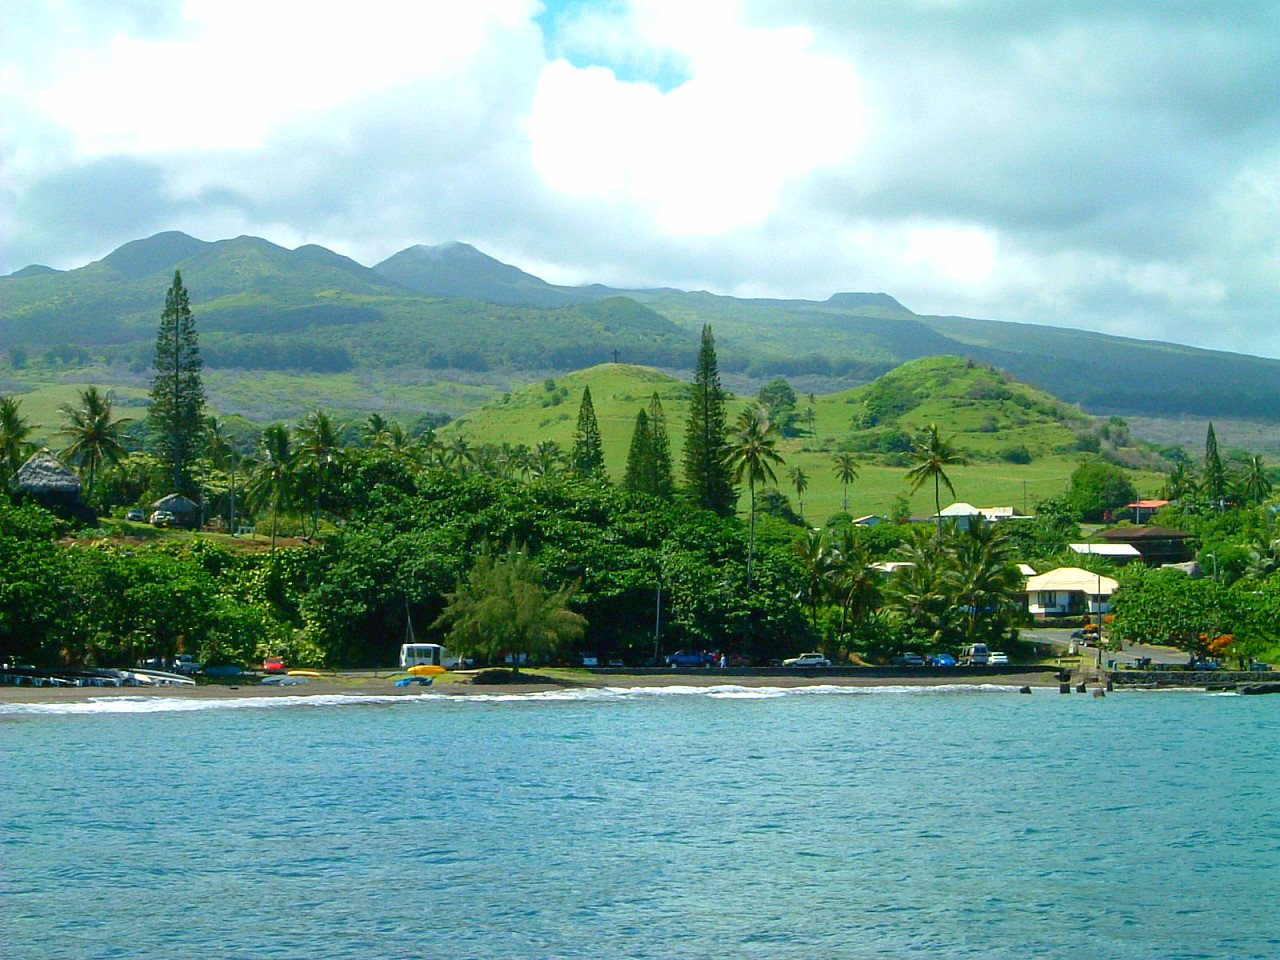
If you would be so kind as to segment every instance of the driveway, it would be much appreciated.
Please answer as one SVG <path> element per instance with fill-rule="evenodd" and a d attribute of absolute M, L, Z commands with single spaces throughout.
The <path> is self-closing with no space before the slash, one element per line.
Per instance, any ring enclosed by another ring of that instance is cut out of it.
<path fill-rule="evenodd" d="M 1105 652 L 1103 657 L 1125 661 L 1149 657 L 1153 664 L 1185 664 L 1189 656 L 1184 652 L 1170 647 L 1139 644 L 1125 644 L 1123 650 L 1117 653 Z M 1029 628 L 1020 631 L 1020 637 L 1033 642 L 1052 645 L 1068 649 L 1072 643 L 1070 636 L 1073 628 Z M 1079 641 L 1074 641 L 1082 650 L 1084 645 Z"/>

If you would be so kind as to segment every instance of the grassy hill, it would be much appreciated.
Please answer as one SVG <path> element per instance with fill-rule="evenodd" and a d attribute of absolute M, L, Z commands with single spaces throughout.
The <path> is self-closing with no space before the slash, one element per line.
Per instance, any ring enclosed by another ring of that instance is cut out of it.
<path fill-rule="evenodd" d="M 626 362 L 679 371 L 691 368 L 701 325 L 714 325 L 723 372 L 735 382 L 756 385 L 774 375 L 793 377 L 805 388 L 828 393 L 865 383 L 907 361 L 933 355 L 963 356 L 1000 367 L 1092 412 L 1174 416 L 1245 416 L 1261 422 L 1280 422 L 1280 361 L 1050 327 L 914 314 L 887 293 L 837 293 L 825 301 L 741 299 L 698 292 L 555 286 L 462 243 L 408 248 L 371 268 L 314 244 L 290 250 L 253 236 L 208 242 L 170 231 L 126 244 L 100 260 L 67 272 L 32 266 L 0 280 L 0 390 L 76 379 L 136 388 L 145 379 L 154 331 L 173 270 L 180 268 L 192 296 L 207 369 L 219 372 L 224 409 L 266 419 L 291 416 L 300 400 L 282 391 L 256 389 L 264 370 L 291 380 L 309 397 L 326 395 L 331 377 L 347 375 L 361 389 L 338 388 L 352 410 L 463 412 L 514 382 L 527 382 L 608 360 L 615 349 Z M 437 389 L 414 392 L 413 385 L 447 380 L 466 387 L 450 398 Z"/>
<path fill-rule="evenodd" d="M 896 497 L 908 491 L 903 479 L 907 462 L 901 449 L 882 449 L 869 442 L 892 432 L 908 437 L 928 423 L 938 422 L 943 434 L 968 453 L 973 463 L 950 472 L 959 498 L 982 506 L 1034 504 L 1035 498 L 1060 494 L 1082 454 L 1072 449 L 1080 435 L 1094 428 L 1093 418 L 1037 389 L 1018 382 L 1006 374 L 953 356 L 916 360 L 862 388 L 814 397 L 814 435 L 806 429 L 780 443 L 787 464 L 779 474 L 780 488 L 796 503 L 786 472 L 797 465 L 808 474 L 810 487 L 805 497 L 806 517 L 818 521 L 841 509 L 841 488 L 833 473 L 832 456 L 842 450 L 854 450 L 862 463 L 860 479 L 850 489 L 850 509 L 855 515 L 887 511 Z M 532 445 L 547 438 L 571 447 L 583 387 L 589 386 L 603 438 L 607 470 L 616 481 L 622 476 L 635 415 L 656 390 L 662 399 L 678 471 L 687 408 L 687 383 L 650 368 L 610 363 L 525 386 L 458 420 L 443 432 L 447 438 L 457 432 L 476 442 Z M 1153 472 L 1134 472 L 1135 485 L 1152 492 L 1162 478 Z M 914 512 L 932 512 L 932 493 L 922 490 L 910 500 Z M 754 397 L 735 396 L 727 406 L 731 421 Z M 1014 463 L 1001 456 L 1008 447 L 1027 451 L 1031 462 Z M 868 410 L 878 414 L 874 423 L 867 425 Z M 802 395 L 798 408 L 803 412 L 809 401 Z"/>

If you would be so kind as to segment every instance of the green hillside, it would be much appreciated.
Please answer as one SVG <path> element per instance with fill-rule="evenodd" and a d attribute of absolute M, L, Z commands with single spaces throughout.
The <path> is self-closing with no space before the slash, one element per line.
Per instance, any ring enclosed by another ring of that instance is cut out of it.
<path fill-rule="evenodd" d="M 691 369 L 702 324 L 713 324 L 725 375 L 755 386 L 777 374 L 797 379 L 807 391 L 832 392 L 865 383 L 909 360 L 938 355 L 962 356 L 999 367 L 1095 413 L 1244 417 L 1263 422 L 1280 422 L 1280 361 L 1028 324 L 917 315 L 885 293 L 838 293 L 823 301 L 742 299 L 697 292 L 555 286 L 461 243 L 409 248 L 370 268 L 317 245 L 290 250 L 253 236 L 208 242 L 172 231 L 126 244 L 100 260 L 77 269 L 25 268 L 0 279 L 0 385 L 19 380 L 34 387 L 71 379 L 137 387 L 149 364 L 155 327 L 173 270 L 180 268 L 191 294 L 207 369 L 221 372 L 226 402 L 255 401 L 234 412 L 269 418 L 290 416 L 298 399 L 255 388 L 263 370 L 290 377 L 349 375 L 371 389 L 345 406 L 363 410 L 464 412 L 487 392 L 604 362 L 616 352 L 626 362 L 674 370 Z M 429 379 L 453 381 L 468 388 L 442 406 L 437 392 L 400 389 Z M 326 392 L 320 379 L 303 391 L 309 396 Z"/>
<path fill-rule="evenodd" d="M 849 492 L 853 514 L 886 512 L 905 488 L 906 458 L 901 450 L 875 448 L 869 441 L 899 431 L 907 441 L 922 426 L 937 421 L 945 435 L 972 457 L 972 464 L 951 472 L 958 498 L 984 506 L 1032 504 L 1037 497 L 1059 495 L 1081 455 L 1072 449 L 1080 434 L 1093 430 L 1093 419 L 1037 389 L 1019 383 L 1004 373 L 953 357 L 936 357 L 913 361 L 863 388 L 815 397 L 815 437 L 802 420 L 800 434 L 780 443 L 787 464 L 779 476 L 781 488 L 796 502 L 785 473 L 792 467 L 801 467 L 810 479 L 804 505 L 808 519 L 823 519 L 841 508 L 841 489 L 831 466 L 834 453 L 853 449 L 861 462 L 861 476 Z M 442 433 L 450 438 L 455 431 L 478 443 L 534 445 L 547 438 L 571 447 L 582 389 L 589 385 L 604 443 L 607 470 L 616 481 L 622 475 L 635 415 L 655 390 L 661 395 L 677 465 L 681 454 L 687 405 L 685 382 L 649 368 L 609 363 L 523 387 L 454 423 Z M 1136 472 L 1133 479 L 1140 489 L 1153 491 L 1161 480 L 1159 474 Z M 914 512 L 932 512 L 932 492 L 922 491 L 910 500 Z M 1006 448 L 1026 449 L 1031 462 L 1017 464 L 1001 457 Z M 727 404 L 730 418 L 756 399 L 737 395 Z M 870 412 L 879 414 L 874 424 L 864 425 Z M 798 407 L 802 414 L 809 401 L 801 395 Z"/>

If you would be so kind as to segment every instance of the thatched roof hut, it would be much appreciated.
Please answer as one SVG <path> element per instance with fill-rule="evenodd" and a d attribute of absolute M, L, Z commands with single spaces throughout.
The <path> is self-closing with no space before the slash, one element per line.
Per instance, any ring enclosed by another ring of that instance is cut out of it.
<path fill-rule="evenodd" d="M 151 504 L 151 510 L 166 510 L 179 517 L 198 513 L 199 509 L 197 504 L 184 496 L 175 493 L 166 496 Z"/>
<path fill-rule="evenodd" d="M 35 503 L 67 519 L 83 522 L 92 522 L 94 515 L 81 498 L 82 485 L 78 476 L 46 448 L 34 453 L 11 479 L 9 484 L 17 501 Z"/>
<path fill-rule="evenodd" d="M 79 497 L 82 489 L 81 481 L 75 473 L 66 466 L 46 447 L 33 454 L 11 478 L 10 485 L 15 493 L 42 496 L 50 495 Z"/>
<path fill-rule="evenodd" d="M 161 510 L 171 512 L 182 526 L 193 526 L 197 524 L 199 517 L 200 509 L 199 505 L 182 495 L 175 493 L 166 496 L 154 502 L 151 506 L 152 512 Z"/>

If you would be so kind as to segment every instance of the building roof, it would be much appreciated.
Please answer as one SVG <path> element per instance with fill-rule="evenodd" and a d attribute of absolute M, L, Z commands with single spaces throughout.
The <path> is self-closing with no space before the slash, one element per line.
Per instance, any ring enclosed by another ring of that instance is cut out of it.
<path fill-rule="evenodd" d="M 1079 568 L 1071 567 L 1060 567 L 1037 576 L 1028 578 L 1025 589 L 1028 592 L 1048 591 L 1081 592 L 1092 595 L 1108 596 L 1116 591 L 1118 584 L 1116 580 Z"/>
<path fill-rule="evenodd" d="M 894 573 L 898 568 L 914 566 L 914 564 L 908 561 L 888 561 L 870 565 L 868 568 L 887 575 Z"/>
<path fill-rule="evenodd" d="M 1142 499 L 1124 505 L 1128 508 L 1149 509 L 1158 509 L 1168 505 L 1171 501 L 1162 499 Z"/>
<path fill-rule="evenodd" d="M 188 514 L 196 512 L 199 508 L 197 504 L 184 496 L 174 493 L 166 496 L 154 502 L 151 506 L 151 510 L 166 510 L 175 514 Z"/>
<path fill-rule="evenodd" d="M 1017 566 L 1021 574 L 1026 577 L 1036 576 L 1036 572 L 1034 568 L 1025 563 L 1018 563 Z"/>
<path fill-rule="evenodd" d="M 1068 545 L 1072 551 L 1080 554 L 1113 557 L 1136 558 L 1141 556 L 1140 552 L 1129 543 L 1072 543 Z"/>
<path fill-rule="evenodd" d="M 945 518 L 950 517 L 973 516 L 982 514 L 981 510 L 971 504 L 964 502 L 955 502 L 944 508 L 937 514 Z"/>
<path fill-rule="evenodd" d="M 872 514 L 856 518 L 851 522 L 855 525 L 869 525 L 872 521 L 881 522 L 885 519 L 879 515 Z"/>
<path fill-rule="evenodd" d="M 1169 528 L 1156 526 L 1146 526 L 1142 527 L 1119 527 L 1101 532 L 1098 536 L 1109 541 L 1120 542 L 1183 539 L 1190 539 L 1193 535 L 1185 532 Z"/>
<path fill-rule="evenodd" d="M 53 493 L 64 495 L 78 495 L 82 488 L 81 482 L 75 473 L 67 467 L 45 447 L 32 455 L 14 475 L 10 483 L 15 491 L 39 495 Z"/>

